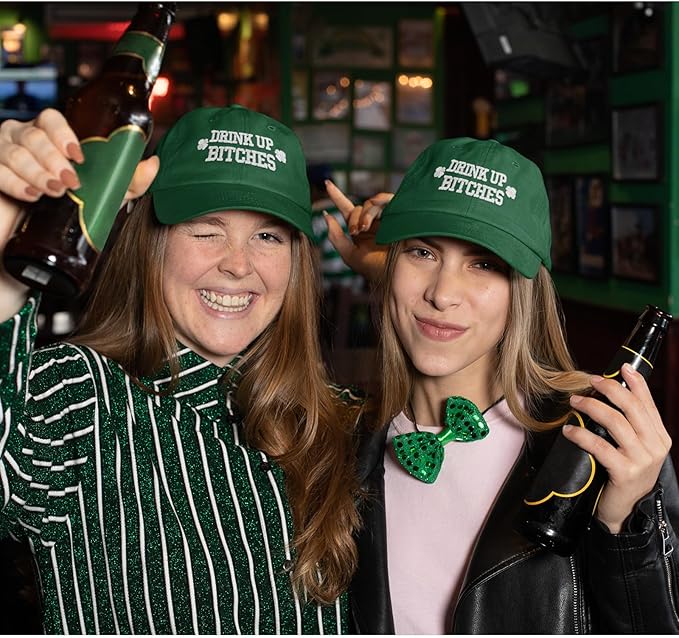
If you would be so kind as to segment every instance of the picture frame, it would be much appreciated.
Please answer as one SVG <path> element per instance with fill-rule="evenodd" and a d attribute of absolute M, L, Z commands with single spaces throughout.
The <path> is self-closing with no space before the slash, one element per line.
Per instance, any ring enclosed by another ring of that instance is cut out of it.
<path fill-rule="evenodd" d="M 394 43 L 393 30 L 391 26 L 370 26 L 351 24 L 353 25 L 325 26 L 320 27 L 314 37 L 312 55 L 313 66 L 320 67 L 387 69 L 392 65 Z"/>
<path fill-rule="evenodd" d="M 660 270 L 659 209 L 658 205 L 640 204 L 612 204 L 611 209 L 611 237 L 612 275 L 619 278 L 638 281 L 653 284 L 658 283 Z"/>
<path fill-rule="evenodd" d="M 551 251 L 552 267 L 554 272 L 571 273 L 577 272 L 576 231 L 575 205 L 574 194 L 574 180 L 572 176 L 548 176 L 545 181 L 550 205 L 550 220 L 552 231 L 552 246 Z"/>
<path fill-rule="evenodd" d="M 367 80 L 356 78 L 354 82 L 353 115 L 353 122 L 354 128 L 367 130 L 386 131 L 391 128 L 392 85 L 389 81 L 373 80 Z"/>
<path fill-rule="evenodd" d="M 396 118 L 398 123 L 403 124 L 430 125 L 433 121 L 433 78 L 428 75 L 414 75 L 400 74 L 396 83 Z"/>
<path fill-rule="evenodd" d="M 312 109 L 313 117 L 318 120 L 339 120 L 348 119 L 350 110 L 351 81 L 347 75 L 338 71 L 318 71 L 313 74 L 312 96 L 313 102 Z"/>
<path fill-rule="evenodd" d="M 611 172 L 614 180 L 623 181 L 656 181 L 660 179 L 661 171 L 661 154 L 660 107 L 657 103 L 615 108 L 611 114 Z"/>
<path fill-rule="evenodd" d="M 553 82 L 548 85 L 545 98 L 545 143 L 547 147 L 554 147 L 597 143 L 607 139 L 609 130 L 608 119 L 609 114 L 607 77 L 608 61 L 608 44 L 605 38 L 600 37 L 576 42 L 586 70 L 586 77 L 577 81 L 571 80 L 560 82 Z"/>
<path fill-rule="evenodd" d="M 610 23 L 611 25 L 611 70 L 614 74 L 635 72 L 661 67 L 664 55 L 662 3 L 613 3 Z"/>
<path fill-rule="evenodd" d="M 384 167 L 386 157 L 386 141 L 383 135 L 379 134 L 366 135 L 364 134 L 354 134 L 352 141 L 352 153 L 353 165 L 359 168 L 375 169 Z"/>
<path fill-rule="evenodd" d="M 594 278 L 603 278 L 608 275 L 610 260 L 610 216 L 607 198 L 607 183 L 603 175 L 583 175 L 574 178 L 574 202 L 577 232 L 577 255 L 578 273 L 583 276 Z"/>
<path fill-rule="evenodd" d="M 423 128 L 397 127 L 393 129 L 392 138 L 392 167 L 398 171 L 405 172 L 417 158 L 423 150 L 436 141 L 437 134 L 435 129 Z"/>
<path fill-rule="evenodd" d="M 398 62 L 401 67 L 424 68 L 432 68 L 434 63 L 434 24 L 432 19 L 401 19 L 398 24 Z"/>

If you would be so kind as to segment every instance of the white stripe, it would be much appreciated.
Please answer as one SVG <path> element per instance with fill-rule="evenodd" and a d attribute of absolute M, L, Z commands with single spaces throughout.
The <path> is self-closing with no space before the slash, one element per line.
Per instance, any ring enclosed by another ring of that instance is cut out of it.
<path fill-rule="evenodd" d="M 258 492 L 255 484 L 249 457 L 245 448 L 240 444 L 238 434 L 236 422 L 232 424 L 234 435 L 234 439 L 236 444 L 241 450 L 245 463 L 247 474 L 258 516 L 262 532 L 262 539 L 264 544 L 268 567 L 269 579 L 273 592 L 274 617 L 275 627 L 274 633 L 280 634 L 280 616 L 278 596 L 278 592 L 276 587 L 275 578 L 271 557 L 271 552 L 269 544 L 268 532 Z"/>
<path fill-rule="evenodd" d="M 324 635 L 323 618 L 323 611 L 321 607 L 322 606 L 318 604 L 316 605 L 317 611 L 317 618 L 319 631 L 318 634 L 320 635 Z"/>
<path fill-rule="evenodd" d="M 194 633 L 198 634 L 197 619 L 197 613 L 191 556 L 185 533 L 180 518 L 177 514 L 167 481 L 162 451 L 160 444 L 158 429 L 153 408 L 153 403 L 150 395 L 148 398 L 148 408 L 152 426 L 153 439 L 160 470 L 160 476 L 165 494 L 174 514 L 179 529 L 181 534 L 184 548 L 184 556 L 186 568 L 186 575 L 188 582 L 188 589 L 193 629 Z"/>
<path fill-rule="evenodd" d="M 80 458 L 68 460 L 63 463 L 64 464 L 58 465 L 54 465 L 50 467 L 50 471 L 62 471 L 67 468 L 87 463 L 89 457 L 80 457 Z"/>
<path fill-rule="evenodd" d="M 254 561 L 251 553 L 237 493 L 233 482 L 233 478 L 227 448 L 225 442 L 219 437 L 218 442 L 221 448 L 227 481 L 229 488 L 231 499 L 236 515 L 242 543 L 248 563 L 248 572 L 250 579 L 250 584 L 252 589 L 254 620 L 254 634 L 259 634 L 260 612 L 260 607 L 259 594 L 255 578 Z"/>
<path fill-rule="evenodd" d="M 165 527 L 162 514 L 162 509 L 160 501 L 159 482 L 158 475 L 154 465 L 153 468 L 153 487 L 156 510 L 158 513 L 159 529 L 161 544 L 162 557 L 169 557 L 167 546 L 166 537 L 164 531 Z M 170 620 L 171 630 L 171 634 L 177 634 L 175 623 L 175 616 L 169 569 L 169 561 L 164 561 L 163 570 L 166 594 L 168 605 L 168 615 Z"/>
<path fill-rule="evenodd" d="M 13 502 L 17 504 L 27 511 L 32 512 L 44 514 L 46 512 L 46 508 L 40 506 L 36 506 L 28 505 L 26 500 L 15 494 L 11 494 L 10 498 Z"/>
<path fill-rule="evenodd" d="M 32 395 L 32 397 L 36 402 L 41 401 L 51 396 L 58 391 L 64 389 L 66 386 L 78 384 L 82 383 L 90 378 L 90 374 L 86 374 L 79 377 L 70 378 L 66 379 L 62 379 L 52 387 L 38 395 Z"/>
<path fill-rule="evenodd" d="M 215 379 L 201 385 L 182 392 L 179 392 L 173 395 L 175 399 L 192 395 L 210 387 L 217 385 L 219 379 Z"/>
<path fill-rule="evenodd" d="M 210 581 L 212 596 L 213 608 L 216 624 L 215 631 L 216 635 L 221 633 L 221 619 L 219 611 L 219 607 L 217 587 L 214 565 L 194 503 L 189 475 L 187 470 L 183 447 L 179 433 L 179 424 L 177 420 L 173 419 L 173 433 L 183 479 L 187 501 L 191 511 L 195 529 L 197 533 L 205 555 Z M 200 428 L 200 415 L 196 414 L 195 429 L 198 432 Z"/>
<path fill-rule="evenodd" d="M 239 595 L 238 584 L 235 574 L 235 570 L 231 553 L 229 549 L 223 528 L 220 513 L 216 502 L 213 486 L 213 481 L 208 462 L 205 447 L 204 438 L 201 432 L 197 430 L 197 436 L 203 469 L 206 483 L 209 487 L 208 494 L 219 536 L 228 564 L 230 578 L 233 594 L 233 620 L 237 635 L 241 635 L 239 616 Z M 215 439 L 219 439 L 217 423 L 213 421 L 213 435 Z M 221 482 L 224 479 L 221 475 L 218 480 Z"/>
<path fill-rule="evenodd" d="M 108 597 L 114 624 L 115 633 L 120 633 L 116 609 L 113 597 L 113 590 L 111 576 L 111 569 L 108 554 L 104 521 L 102 480 L 103 472 L 102 470 L 99 425 L 99 405 L 98 401 L 99 395 L 98 388 L 93 381 L 92 387 L 95 401 L 94 405 L 93 424 L 94 462 L 93 473 L 96 479 L 97 508 L 99 517 L 99 531 L 108 588 Z M 84 360 L 90 374 L 94 381 L 94 375 L 89 362 L 86 358 Z M 96 601 L 92 601 L 96 606 Z M 66 439 L 68 435 L 63 438 Z"/>
<path fill-rule="evenodd" d="M 64 408 L 59 412 L 49 417 L 42 415 L 31 416 L 31 421 L 38 423 L 43 422 L 46 424 L 52 423 L 59 420 L 69 413 L 74 412 L 97 402 L 97 397 L 94 396 L 82 402 L 69 405 Z M 90 427 L 83 429 L 85 434 L 92 430 Z M 77 433 L 72 433 L 71 437 L 81 435 Z M 37 441 L 42 440 L 35 437 L 30 437 Z M 68 435 L 63 440 L 68 440 Z M 48 442 L 51 440 L 44 440 L 44 442 Z M 53 443 L 51 444 L 55 445 L 58 443 Z"/>
<path fill-rule="evenodd" d="M 52 565 L 52 573 L 54 577 L 55 587 L 61 620 L 62 629 L 62 633 L 66 635 L 70 634 L 65 613 L 63 597 L 61 587 L 61 581 L 58 563 L 56 556 L 55 547 L 54 543 L 46 543 L 41 538 L 41 541 L 45 546 L 50 548 L 50 558 Z"/>
<path fill-rule="evenodd" d="M 16 522 L 17 524 L 26 529 L 39 536 L 40 532 L 41 531 L 37 528 L 27 523 L 21 519 L 17 517 Z M 39 570 L 35 570 L 37 574 L 37 572 Z M 30 541 L 30 536 L 29 539 Z"/>
<path fill-rule="evenodd" d="M 55 365 L 61 365 L 65 363 L 78 360 L 82 358 L 81 354 L 76 355 L 70 355 L 58 358 L 51 358 L 43 364 L 32 369 L 29 373 L 28 379 L 31 381 L 39 374 L 45 370 Z M 43 356 L 48 349 L 41 349 L 41 353 Z M 57 346 L 56 346 L 50 349 L 57 349 Z M 58 346 L 60 349 L 62 346 Z"/>
<path fill-rule="evenodd" d="M 14 327 L 12 331 L 11 343 L 9 355 L 9 368 L 8 372 L 10 376 L 14 374 L 16 355 L 16 351 L 17 343 L 19 335 L 19 330 L 21 323 L 21 318 L 19 314 L 13 316 Z"/>
<path fill-rule="evenodd" d="M 94 429 L 94 425 L 89 425 L 85 428 L 82 428 L 66 434 L 60 439 L 44 439 L 28 431 L 28 438 L 35 443 L 39 443 L 41 445 L 48 445 L 51 447 L 60 447 L 69 441 L 91 434 Z M 97 398 L 95 396 L 93 399 L 87 401 L 88 404 L 97 402 Z M 32 419 L 35 422 L 39 422 L 42 418 L 36 417 Z"/>
<path fill-rule="evenodd" d="M 68 534 L 71 558 L 70 560 L 72 575 L 72 583 L 74 591 L 75 604 L 77 610 L 80 627 L 80 633 L 85 634 L 86 630 L 78 581 L 77 566 L 76 568 L 77 562 L 75 559 L 75 550 L 70 516 L 66 516 L 66 527 Z"/>
<path fill-rule="evenodd" d="M 118 501 L 118 506 L 120 525 L 120 541 L 121 553 L 120 560 L 122 584 L 124 595 L 128 622 L 131 635 L 136 633 L 131 609 L 129 591 L 130 591 L 127 573 L 127 548 L 126 517 L 123 503 L 121 483 L 122 483 L 121 470 L 121 451 L 119 438 L 116 432 L 115 439 L 115 470 Z"/>
<path fill-rule="evenodd" d="M 60 497 L 75 493 L 78 491 L 78 486 L 69 486 L 61 490 L 48 490 L 47 497 Z"/>
<path fill-rule="evenodd" d="M 193 367 L 182 370 L 178 373 L 177 377 L 180 378 L 209 366 L 213 364 L 207 360 L 202 363 Z M 153 382 L 159 385 L 171 381 L 172 377 L 171 376 L 165 378 L 159 379 Z M 189 351 L 188 347 L 182 352 L 184 353 Z M 178 353 L 179 356 L 183 353 Z"/>
<path fill-rule="evenodd" d="M 335 602 L 336 624 L 336 631 L 337 635 L 342 635 L 341 612 L 341 608 L 340 597 L 338 597 Z"/>
<path fill-rule="evenodd" d="M 107 411 L 110 415 L 111 409 L 108 388 L 108 381 L 105 374 L 102 363 L 102 357 L 95 351 L 87 347 L 87 350 L 91 355 L 95 362 L 99 373 L 99 384 Z M 75 349 L 80 350 L 80 347 Z"/>
<path fill-rule="evenodd" d="M 127 437 L 129 446 L 130 462 L 130 467 L 135 494 L 139 524 L 139 547 L 145 607 L 151 633 L 156 633 L 150 601 L 148 578 L 148 572 L 146 564 L 146 542 L 145 523 L 137 471 L 137 461 L 133 425 L 136 425 L 135 418 L 135 406 L 133 398 L 130 377 L 125 375 L 125 384 L 127 396 L 126 414 L 127 430 Z"/>
<path fill-rule="evenodd" d="M 289 548 L 289 540 L 285 510 L 277 483 L 272 471 L 267 472 L 270 484 L 276 501 L 280 519 L 283 538 L 285 555 L 287 560 L 292 560 L 291 554 Z M 294 601 L 297 627 L 297 633 L 301 635 L 302 629 L 301 608 L 299 598 L 296 589 L 292 588 L 292 570 L 290 573 L 291 587 Z M 264 453 L 260 451 L 260 456 L 264 461 L 269 462 L 268 458 Z"/>
<path fill-rule="evenodd" d="M 99 635 L 99 617 L 94 578 L 94 573 L 90 548 L 89 535 L 87 525 L 87 514 L 82 489 L 78 489 L 78 500 L 82 525 L 83 540 L 88 570 L 88 576 L 90 588 L 90 593 L 92 601 L 92 611 L 95 629 L 94 633 Z"/>

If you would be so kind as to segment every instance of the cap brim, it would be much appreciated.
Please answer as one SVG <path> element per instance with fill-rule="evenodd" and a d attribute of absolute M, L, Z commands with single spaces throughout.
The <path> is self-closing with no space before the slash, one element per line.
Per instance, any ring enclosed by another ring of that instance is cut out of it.
<path fill-rule="evenodd" d="M 462 239 L 482 246 L 497 255 L 525 277 L 532 279 L 537 275 L 541 262 L 540 257 L 528 246 L 503 230 L 481 221 L 447 212 L 426 212 L 418 210 L 417 215 L 412 212 L 394 213 L 383 216 L 376 237 L 377 244 L 387 244 L 413 237 L 440 236 Z"/>
<path fill-rule="evenodd" d="M 314 237 L 311 222 L 311 209 L 307 210 L 293 201 L 269 190 L 259 189 L 250 185 L 228 184 L 222 182 L 184 185 L 171 188 L 160 189 L 153 191 L 153 202 L 157 219 L 164 224 L 177 224 L 211 212 L 223 210 L 243 210 L 267 213 L 289 223 L 307 235 L 313 241 Z"/>

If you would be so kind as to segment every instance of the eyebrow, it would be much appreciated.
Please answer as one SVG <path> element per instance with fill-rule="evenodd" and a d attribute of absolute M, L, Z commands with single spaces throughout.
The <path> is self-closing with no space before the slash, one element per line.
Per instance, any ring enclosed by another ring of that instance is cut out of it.
<path fill-rule="evenodd" d="M 223 216 L 220 216 L 208 213 L 208 214 L 188 220 L 186 223 L 189 225 L 194 224 L 199 224 L 203 223 L 208 225 L 215 226 L 222 228 L 228 227 L 228 223 Z M 291 226 L 287 222 L 272 216 L 262 218 L 257 227 L 259 229 L 269 227 L 285 229 Z"/>
<path fill-rule="evenodd" d="M 470 256 L 493 257 L 498 257 L 495 253 L 484 247 L 464 239 L 458 238 L 450 238 L 466 243 L 464 254 Z M 436 237 L 422 237 L 420 238 L 411 238 L 411 241 L 420 241 L 438 250 L 442 250 L 442 244 L 438 241 Z"/>

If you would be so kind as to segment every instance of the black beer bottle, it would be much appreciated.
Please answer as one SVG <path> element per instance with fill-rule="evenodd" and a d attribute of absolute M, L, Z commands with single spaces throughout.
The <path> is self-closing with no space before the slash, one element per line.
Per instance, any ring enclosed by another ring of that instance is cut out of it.
<path fill-rule="evenodd" d="M 562 556 L 568 556 L 574 552 L 582 536 L 588 527 L 602 490 L 608 478 L 606 470 L 598 464 L 593 457 L 559 433 L 523 502 L 515 526 L 520 533 L 530 540 Z M 619 369 L 627 362 L 648 380 L 662 341 L 668 329 L 672 316 L 649 304 L 640 317 L 634 329 L 604 372 L 603 377 L 615 379 L 625 386 Z M 569 415 L 567 422 L 576 426 L 585 427 L 615 445 L 607 431 L 586 415 L 573 410 Z M 603 395 L 595 392 L 594 397 L 612 405 Z"/>
<path fill-rule="evenodd" d="M 25 219 L 4 250 L 4 267 L 10 274 L 34 289 L 46 290 L 58 295 L 75 296 L 85 289 L 93 272 L 96 261 L 106 242 L 137 164 L 141 159 L 152 130 L 152 119 L 149 107 L 149 98 L 159 71 L 169 31 L 175 15 L 176 3 L 140 3 L 137 12 L 97 77 L 76 92 L 66 103 L 65 116 L 79 139 L 85 160 L 83 164 L 72 164 L 82 186 L 57 198 L 43 196 L 36 202 L 27 206 Z"/>

